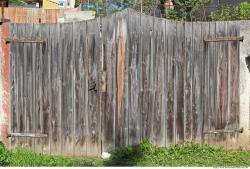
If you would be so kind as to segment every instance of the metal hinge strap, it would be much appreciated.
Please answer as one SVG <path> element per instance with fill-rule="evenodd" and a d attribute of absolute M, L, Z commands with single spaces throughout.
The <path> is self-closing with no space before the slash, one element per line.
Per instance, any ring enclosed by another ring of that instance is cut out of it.
<path fill-rule="evenodd" d="M 243 133 L 243 128 L 241 128 L 239 129 L 226 130 L 224 129 L 210 130 L 203 132 L 205 134 L 212 134 L 227 133 L 233 133 L 238 132 L 239 133 Z"/>
<path fill-rule="evenodd" d="M 48 137 L 48 135 L 46 134 L 42 134 L 40 133 L 36 134 L 38 133 L 10 133 L 10 135 L 9 133 L 7 137 L 30 137 L 35 138 Z"/>
<path fill-rule="evenodd" d="M 211 38 L 205 37 L 204 40 L 205 44 L 207 42 L 213 42 L 228 41 L 239 41 L 243 42 L 244 38 L 244 36 L 238 37 L 240 36 L 230 36 L 228 37 L 217 37 Z"/>
<path fill-rule="evenodd" d="M 46 40 L 44 39 L 28 39 L 24 38 L 20 39 L 16 38 L 7 38 L 6 41 L 6 43 L 16 42 L 17 43 L 46 43 Z"/>

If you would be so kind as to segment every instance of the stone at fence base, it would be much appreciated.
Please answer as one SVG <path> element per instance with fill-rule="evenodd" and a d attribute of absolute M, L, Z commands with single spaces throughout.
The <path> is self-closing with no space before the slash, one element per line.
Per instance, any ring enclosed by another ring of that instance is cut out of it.
<path fill-rule="evenodd" d="M 103 152 L 101 156 L 102 159 L 106 159 L 110 158 L 111 154 L 107 152 Z"/>

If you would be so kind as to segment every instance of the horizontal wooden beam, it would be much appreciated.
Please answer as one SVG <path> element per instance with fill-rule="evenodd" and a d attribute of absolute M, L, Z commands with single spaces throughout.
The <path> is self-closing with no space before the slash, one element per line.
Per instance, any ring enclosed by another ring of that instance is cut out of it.
<path fill-rule="evenodd" d="M 30 137 L 35 138 L 48 137 L 48 135 L 46 134 L 42 134 L 40 133 L 36 134 L 38 133 L 10 133 L 10 135 L 9 133 L 7 137 Z"/>
<path fill-rule="evenodd" d="M 16 42 L 17 43 L 46 43 L 46 40 L 44 39 L 28 39 L 24 38 L 20 39 L 16 38 L 7 38 L 6 41 L 6 43 Z"/>
<path fill-rule="evenodd" d="M 226 37 L 220 37 L 210 38 L 206 37 L 204 38 L 204 42 L 213 42 L 228 41 L 239 41 L 243 42 L 244 38 L 244 36 L 238 37 L 240 36 L 230 36 Z"/>
<path fill-rule="evenodd" d="M 227 133 L 236 133 L 234 132 L 242 133 L 243 132 L 243 128 L 238 129 L 226 130 L 223 129 L 215 130 L 209 130 L 204 132 L 204 134 L 212 134 Z"/>

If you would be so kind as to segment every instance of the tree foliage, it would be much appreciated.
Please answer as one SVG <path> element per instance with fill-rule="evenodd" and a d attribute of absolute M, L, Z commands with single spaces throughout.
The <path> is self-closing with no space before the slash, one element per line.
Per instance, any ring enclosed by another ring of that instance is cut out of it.
<path fill-rule="evenodd" d="M 236 6 L 230 5 L 224 5 L 218 10 L 211 12 L 210 16 L 211 20 L 216 21 L 234 20 L 246 20 L 250 19 L 250 3 L 248 2 L 243 2 Z"/>
<path fill-rule="evenodd" d="M 142 9 L 143 14 L 149 14 L 153 15 L 157 12 L 161 11 L 162 16 L 165 16 L 170 19 L 181 20 L 189 21 L 192 20 L 201 20 L 201 17 L 204 16 L 202 12 L 205 5 L 209 3 L 211 0 L 172 0 L 173 3 L 175 7 L 173 10 L 167 9 L 169 10 L 164 10 L 164 3 L 168 1 L 169 0 L 88 0 L 92 3 L 96 3 L 103 8 L 108 8 L 108 5 L 112 3 L 113 4 L 119 4 L 120 7 L 121 5 L 121 9 L 128 8 L 132 8 L 138 11 L 139 13 Z M 83 3 L 87 3 L 89 1 L 86 0 L 76 0 L 76 4 Z"/>
<path fill-rule="evenodd" d="M 202 20 L 202 17 L 204 17 L 204 10 L 205 6 L 212 0 L 172 0 L 175 7 L 175 9 L 168 12 L 168 18 L 172 19 L 189 21 L 194 20 Z"/>

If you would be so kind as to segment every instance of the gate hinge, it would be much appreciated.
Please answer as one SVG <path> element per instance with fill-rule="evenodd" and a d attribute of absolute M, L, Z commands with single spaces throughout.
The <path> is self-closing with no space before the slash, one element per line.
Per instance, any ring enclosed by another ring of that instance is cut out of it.
<path fill-rule="evenodd" d="M 235 133 L 235 132 L 239 133 L 243 133 L 243 128 L 239 128 L 239 129 L 226 130 L 224 129 L 210 130 L 203 132 L 205 134 L 216 134 L 223 133 L 221 134 L 226 133 Z"/>
<path fill-rule="evenodd" d="M 6 43 L 16 42 L 17 43 L 46 43 L 46 39 L 35 39 L 21 38 L 22 39 L 14 38 L 8 38 L 4 41 L 6 41 Z"/>
<path fill-rule="evenodd" d="M 244 36 L 238 37 L 240 36 L 226 36 L 224 37 L 217 37 L 211 38 L 205 37 L 204 40 L 205 44 L 207 42 L 213 42 L 228 41 L 239 41 L 243 42 L 244 38 Z"/>
<path fill-rule="evenodd" d="M 35 133 L 11 133 L 7 135 L 7 138 L 12 137 L 25 137 L 40 138 L 47 137 L 48 135 L 47 134 Z"/>

